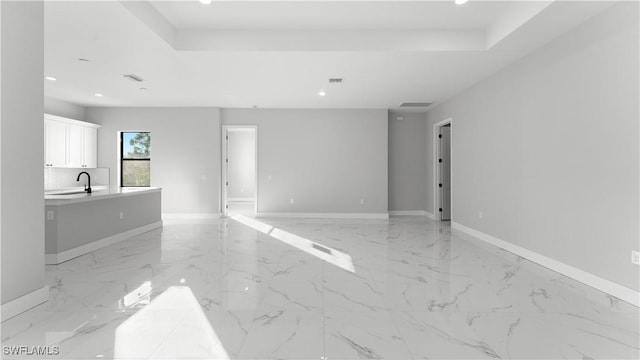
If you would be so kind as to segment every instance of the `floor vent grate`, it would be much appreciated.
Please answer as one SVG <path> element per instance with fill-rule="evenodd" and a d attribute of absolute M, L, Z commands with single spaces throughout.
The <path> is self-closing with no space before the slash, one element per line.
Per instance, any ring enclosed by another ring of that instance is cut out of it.
<path fill-rule="evenodd" d="M 312 247 L 317 250 L 324 252 L 331 255 L 331 250 L 327 248 L 316 244 L 312 244 Z"/>

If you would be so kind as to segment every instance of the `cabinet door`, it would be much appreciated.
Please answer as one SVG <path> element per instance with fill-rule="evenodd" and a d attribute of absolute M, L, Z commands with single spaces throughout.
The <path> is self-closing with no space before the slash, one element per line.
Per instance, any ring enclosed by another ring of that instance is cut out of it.
<path fill-rule="evenodd" d="M 84 161 L 83 156 L 84 146 L 83 142 L 84 132 L 84 127 L 79 125 L 73 124 L 69 124 L 69 140 L 68 145 L 69 157 L 68 166 L 73 168 L 77 168 L 84 167 Z"/>
<path fill-rule="evenodd" d="M 44 132 L 44 157 L 43 155 L 44 161 L 44 166 L 47 167 L 49 166 L 49 149 L 48 151 L 49 143 L 49 138 L 48 133 L 49 135 L 49 128 L 48 123 L 45 119 L 43 128 Z"/>
<path fill-rule="evenodd" d="M 83 138 L 84 140 L 83 145 L 84 163 L 85 167 L 92 168 L 97 168 L 97 129 L 90 127 L 83 127 L 84 134 Z"/>
<path fill-rule="evenodd" d="M 45 142 L 46 153 L 45 160 L 45 166 L 56 167 L 64 167 L 67 163 L 67 138 L 68 124 L 56 121 L 45 121 L 45 135 L 46 133 Z"/>

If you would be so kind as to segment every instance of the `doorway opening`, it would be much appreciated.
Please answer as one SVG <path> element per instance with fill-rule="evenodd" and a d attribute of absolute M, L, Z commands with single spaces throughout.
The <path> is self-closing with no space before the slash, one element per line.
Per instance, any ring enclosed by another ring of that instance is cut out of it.
<path fill-rule="evenodd" d="M 257 180 L 257 125 L 224 125 L 222 131 L 222 172 L 223 176 L 222 183 L 222 204 L 223 216 L 240 215 L 255 217 L 257 210 L 258 191 Z"/>
<path fill-rule="evenodd" d="M 452 219 L 452 204 L 451 169 L 452 159 L 451 154 L 452 132 L 452 119 L 450 118 L 434 124 L 433 129 L 434 158 L 433 160 L 434 166 L 434 206 L 433 213 L 436 220 L 449 221 Z"/>

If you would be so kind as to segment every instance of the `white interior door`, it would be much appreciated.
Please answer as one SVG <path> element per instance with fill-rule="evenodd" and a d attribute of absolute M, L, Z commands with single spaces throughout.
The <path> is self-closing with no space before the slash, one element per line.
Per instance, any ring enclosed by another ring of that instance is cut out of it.
<path fill-rule="evenodd" d="M 241 214 L 248 216 L 255 216 L 257 211 L 258 192 L 257 179 L 257 125 L 224 125 L 222 133 L 222 175 L 222 211 L 225 216 Z"/>
<path fill-rule="evenodd" d="M 440 220 L 451 220 L 451 126 L 449 124 L 440 127 L 440 132 L 439 136 L 440 144 L 439 172 L 440 176 L 439 183 L 440 197 Z"/>

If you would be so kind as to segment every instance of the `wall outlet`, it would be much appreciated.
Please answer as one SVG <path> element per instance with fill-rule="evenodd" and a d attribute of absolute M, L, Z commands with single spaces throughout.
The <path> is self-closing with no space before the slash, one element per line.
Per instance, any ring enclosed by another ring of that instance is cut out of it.
<path fill-rule="evenodd" d="M 119 217 L 121 220 L 124 219 L 124 212 L 120 212 L 119 215 Z"/>
<path fill-rule="evenodd" d="M 290 200 L 290 204 L 293 205 L 294 203 L 294 198 L 291 198 Z"/>
<path fill-rule="evenodd" d="M 361 199 L 360 200 L 360 204 L 363 205 L 365 204 L 365 199 L 363 198 Z"/>
<path fill-rule="evenodd" d="M 54 220 L 54 212 L 53 210 L 49 210 L 46 212 L 46 216 L 47 220 Z"/>
<path fill-rule="evenodd" d="M 478 213 L 478 218 L 481 219 L 482 219 L 484 214 L 482 213 L 484 212 L 480 211 Z"/>
<path fill-rule="evenodd" d="M 632 250 L 631 253 L 631 261 L 633 264 L 640 265 L 640 252 L 638 251 Z"/>

